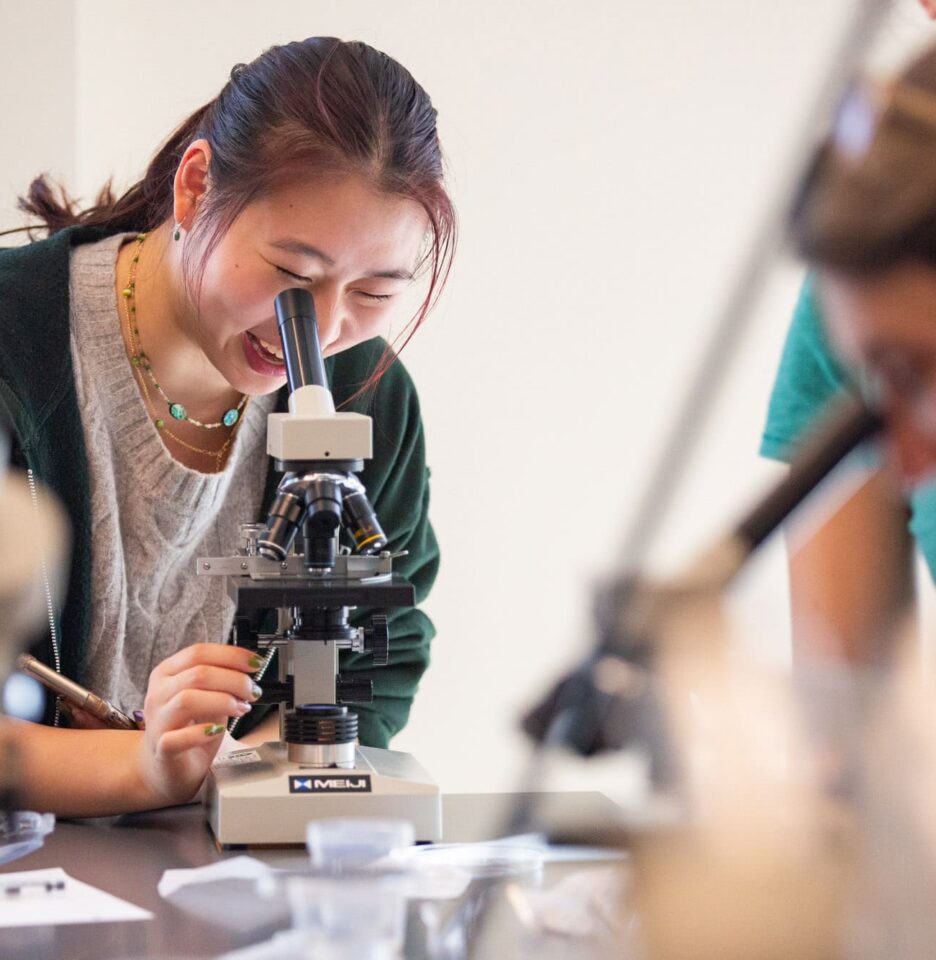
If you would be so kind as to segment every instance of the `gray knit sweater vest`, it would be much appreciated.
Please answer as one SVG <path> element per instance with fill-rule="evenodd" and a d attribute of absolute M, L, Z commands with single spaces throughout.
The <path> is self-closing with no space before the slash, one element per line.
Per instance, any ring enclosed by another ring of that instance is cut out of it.
<path fill-rule="evenodd" d="M 238 524 L 258 518 L 267 470 L 265 447 L 266 416 L 275 405 L 275 394 L 249 401 L 224 471 L 205 475 L 176 462 L 164 445 L 140 394 L 121 334 L 115 287 L 116 256 L 130 234 L 76 247 L 71 255 L 71 349 L 89 463 L 92 525 L 92 604 L 87 669 L 89 687 L 128 712 L 142 707 L 150 671 L 165 658 L 193 643 L 225 641 L 235 613 L 220 578 L 194 576 L 197 556 L 231 554 L 236 544 Z"/>

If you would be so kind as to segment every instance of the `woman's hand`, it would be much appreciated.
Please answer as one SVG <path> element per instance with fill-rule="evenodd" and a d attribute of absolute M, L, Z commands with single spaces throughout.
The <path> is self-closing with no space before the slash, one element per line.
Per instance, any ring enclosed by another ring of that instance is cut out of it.
<path fill-rule="evenodd" d="M 228 645 L 202 643 L 188 647 L 159 664 L 151 673 L 144 705 L 145 731 L 140 743 L 140 769 L 145 786 L 166 803 L 182 803 L 192 799 L 202 784 L 221 742 L 227 719 L 245 715 L 262 692 L 250 675 L 262 665 L 260 659 L 251 651 Z"/>

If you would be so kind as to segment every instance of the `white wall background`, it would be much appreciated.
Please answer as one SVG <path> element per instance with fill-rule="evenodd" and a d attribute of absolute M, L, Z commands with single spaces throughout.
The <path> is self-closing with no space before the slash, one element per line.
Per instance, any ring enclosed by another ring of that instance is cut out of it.
<path fill-rule="evenodd" d="M 710 1 L 583 0 L 575 5 L 547 0 L 408 0 L 404 3 L 228 0 L 80 0 L 43 3 L 41 20 L 20 2 L 0 0 L 0 94 L 6 133 L 0 151 L 0 214 L 8 223 L 15 193 L 39 169 L 63 175 L 76 194 L 89 199 L 108 176 L 127 186 L 176 122 L 219 90 L 231 66 L 272 44 L 313 34 L 364 39 L 403 61 L 430 92 L 437 107 L 462 227 L 459 259 L 445 300 L 404 356 L 421 389 L 433 474 L 433 516 L 445 554 L 441 578 L 427 606 L 439 629 L 433 663 L 397 747 L 415 752 L 447 791 L 510 789 L 526 749 L 515 725 L 518 716 L 589 642 L 589 583 L 612 568 L 621 535 L 680 396 L 784 165 L 793 138 L 851 5 L 846 0 Z M 772 374 L 799 279 L 799 268 L 779 263 L 719 404 L 660 550 L 661 564 L 680 556 L 736 514 L 776 470 L 755 456 Z M 788 630 L 782 558 L 776 544 L 755 566 L 735 600 L 742 632 L 756 651 L 782 663 L 788 652 Z M 898 51 L 932 33 L 913 0 L 900 0 L 888 25 L 886 44 Z"/>
<path fill-rule="evenodd" d="M 43 16 L 37 16 L 35 6 L 2 0 L 0 10 L 0 119 L 3 125 L 0 140 L 0 230 L 20 225 L 23 219 L 15 210 L 15 199 L 39 171 L 72 180 L 75 170 L 77 113 L 74 92 L 76 71 L 75 10 L 71 0 L 50 0 L 42 6 Z"/>

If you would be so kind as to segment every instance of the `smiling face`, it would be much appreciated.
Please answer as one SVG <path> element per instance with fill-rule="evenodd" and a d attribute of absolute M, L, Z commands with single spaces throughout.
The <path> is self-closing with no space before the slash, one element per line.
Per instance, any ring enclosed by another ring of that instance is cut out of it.
<path fill-rule="evenodd" d="M 911 485 L 936 474 L 936 268 L 908 262 L 875 277 L 855 279 L 830 273 L 822 275 L 820 285 L 824 311 L 832 338 L 843 355 L 855 366 L 867 372 L 878 390 L 887 426 L 885 442 L 889 458 L 905 483 Z"/>
<path fill-rule="evenodd" d="M 315 302 L 321 347 L 325 356 L 333 355 L 385 332 L 404 307 L 427 227 L 427 215 L 415 201 L 377 191 L 361 177 L 347 177 L 291 186 L 252 203 L 240 214 L 207 259 L 201 282 L 197 313 L 189 333 L 224 379 L 238 392 L 256 395 L 269 393 L 285 384 L 285 367 L 275 354 L 280 342 L 273 304 L 277 293 L 292 287 L 308 288 Z"/>

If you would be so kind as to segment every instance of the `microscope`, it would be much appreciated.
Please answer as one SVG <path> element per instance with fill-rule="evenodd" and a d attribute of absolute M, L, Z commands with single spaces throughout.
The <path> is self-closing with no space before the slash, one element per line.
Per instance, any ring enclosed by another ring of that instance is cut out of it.
<path fill-rule="evenodd" d="M 357 473 L 372 454 L 371 417 L 335 410 L 321 354 L 313 299 L 307 291 L 295 287 L 276 296 L 275 306 L 288 378 L 289 412 L 269 414 L 267 451 L 283 475 L 265 523 L 244 523 L 235 556 L 197 558 L 198 576 L 223 576 L 236 607 L 232 641 L 269 659 L 278 650 L 278 680 L 263 679 L 263 703 L 279 704 L 280 741 L 226 753 L 215 762 L 207 782 L 208 819 L 219 846 L 304 844 L 307 822 L 328 817 L 378 817 L 410 820 L 418 842 L 441 838 L 441 801 L 438 787 L 410 754 L 358 745 L 358 719 L 352 704 L 372 700 L 372 681 L 339 673 L 339 651 L 369 652 L 377 669 L 388 662 L 390 641 L 386 613 L 374 612 L 367 626 L 352 626 L 348 612 L 359 606 L 378 611 L 414 605 L 414 586 L 393 571 L 393 556 Z M 349 550 L 338 543 L 343 529 L 354 546 Z"/>

